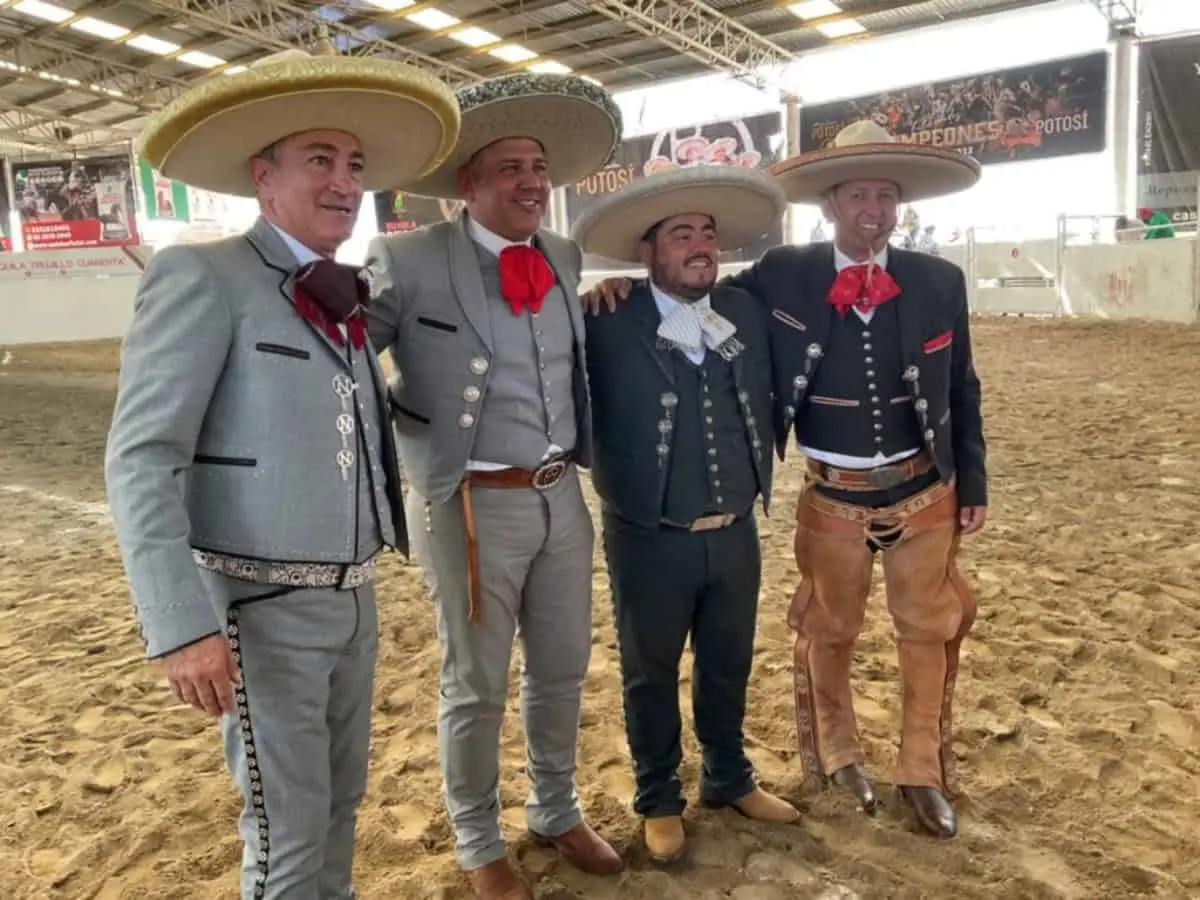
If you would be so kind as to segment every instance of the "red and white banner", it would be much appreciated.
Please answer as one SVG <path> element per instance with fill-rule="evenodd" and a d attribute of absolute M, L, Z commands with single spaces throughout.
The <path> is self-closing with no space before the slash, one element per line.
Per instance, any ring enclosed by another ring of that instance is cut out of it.
<path fill-rule="evenodd" d="M 132 246 L 139 243 L 135 214 L 134 190 L 130 160 L 124 154 L 83 160 L 21 162 L 12 164 L 13 200 L 20 217 L 25 250 Z"/>

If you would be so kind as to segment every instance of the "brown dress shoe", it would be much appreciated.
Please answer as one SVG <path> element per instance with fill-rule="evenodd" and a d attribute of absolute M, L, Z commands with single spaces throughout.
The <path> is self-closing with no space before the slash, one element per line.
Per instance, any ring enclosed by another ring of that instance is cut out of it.
<path fill-rule="evenodd" d="M 586 823 L 580 823 L 568 831 L 556 836 L 535 835 L 539 842 L 556 849 L 569 864 L 586 873 L 594 875 L 606 875 L 617 874 L 623 870 L 624 864 L 619 854 Z"/>
<path fill-rule="evenodd" d="M 771 794 L 760 788 L 756 787 L 752 792 L 728 804 L 746 817 L 753 820 L 783 824 L 794 822 L 800 818 L 800 812 L 788 802 Z"/>
<path fill-rule="evenodd" d="M 869 815 L 874 815 L 878 805 L 878 801 L 873 781 L 861 763 L 851 763 L 836 770 L 831 776 L 831 780 L 838 786 L 846 789 L 855 797 L 863 811 Z"/>
<path fill-rule="evenodd" d="M 649 856 L 657 863 L 667 864 L 677 861 L 683 854 L 686 840 L 684 827 L 681 816 L 658 816 L 644 819 L 644 838 Z"/>
<path fill-rule="evenodd" d="M 479 868 L 467 872 L 475 897 L 479 900 L 533 900 L 531 893 L 515 874 L 507 858 L 502 858 Z"/>
<path fill-rule="evenodd" d="M 899 793 L 911 809 L 922 828 L 934 836 L 945 838 L 953 838 L 957 832 L 957 817 L 954 809 L 937 788 L 925 786 L 899 786 Z"/>

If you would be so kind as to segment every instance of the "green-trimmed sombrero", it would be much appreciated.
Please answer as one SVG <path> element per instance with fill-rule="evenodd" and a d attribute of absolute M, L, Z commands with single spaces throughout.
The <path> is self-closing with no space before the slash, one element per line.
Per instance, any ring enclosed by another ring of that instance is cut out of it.
<path fill-rule="evenodd" d="M 457 94 L 461 115 L 461 130 L 456 147 L 436 170 L 406 189 L 411 193 L 445 199 L 461 199 L 456 173 L 480 151 L 499 140 L 524 137 L 539 142 L 545 153 L 551 187 L 569 184 L 600 170 L 609 162 L 621 140 L 623 124 L 620 111 L 608 91 L 578 76 L 523 73 L 489 80 L 460 89 Z"/>

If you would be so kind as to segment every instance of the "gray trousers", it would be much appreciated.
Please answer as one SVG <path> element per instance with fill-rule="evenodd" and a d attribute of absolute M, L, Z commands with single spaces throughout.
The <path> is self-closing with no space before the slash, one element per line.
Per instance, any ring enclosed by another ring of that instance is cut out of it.
<path fill-rule="evenodd" d="M 575 784 L 576 756 L 581 696 L 591 651 L 591 586 L 594 528 L 581 492 L 578 472 L 573 466 L 558 484 L 544 493 L 529 489 L 471 489 L 479 553 L 481 621 L 469 623 L 466 549 L 461 495 L 427 507 L 424 498 L 412 493 L 406 505 L 413 551 L 423 568 L 436 605 L 442 659 L 438 734 L 447 812 L 456 833 L 456 852 L 461 866 L 469 871 L 504 857 L 506 850 L 500 831 L 499 738 L 507 698 L 509 665 L 515 635 L 522 643 L 521 705 L 531 786 L 526 805 L 528 829 L 544 836 L 560 835 L 583 821 Z"/>
<path fill-rule="evenodd" d="M 377 612 L 373 585 L 345 591 L 326 589 L 287 589 L 243 583 L 205 571 L 204 576 L 214 596 L 227 599 L 226 629 L 243 682 L 236 696 L 237 712 L 222 719 L 226 763 L 245 801 L 238 825 L 244 844 L 241 884 L 241 900 L 350 900 L 357 809 L 366 787 L 374 672 L 378 646 Z"/>

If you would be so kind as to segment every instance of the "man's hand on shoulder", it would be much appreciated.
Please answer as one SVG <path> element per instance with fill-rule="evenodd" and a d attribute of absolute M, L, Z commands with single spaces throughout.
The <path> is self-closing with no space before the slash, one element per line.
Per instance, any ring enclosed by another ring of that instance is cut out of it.
<path fill-rule="evenodd" d="M 235 711 L 234 690 L 241 682 L 230 644 L 223 634 L 214 634 L 199 641 L 174 651 L 163 658 L 163 665 L 173 695 L 185 704 L 215 717 Z"/>
<path fill-rule="evenodd" d="M 631 279 L 622 277 L 604 279 L 579 297 L 585 310 L 593 315 L 598 315 L 602 304 L 606 306 L 609 312 L 615 312 L 617 301 L 627 299 L 632 288 L 633 283 Z"/>

